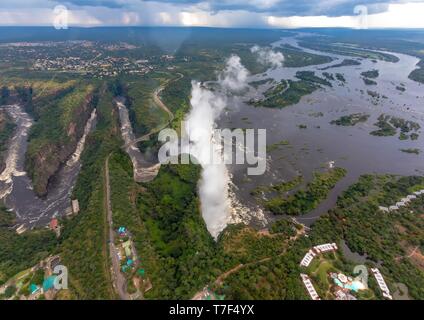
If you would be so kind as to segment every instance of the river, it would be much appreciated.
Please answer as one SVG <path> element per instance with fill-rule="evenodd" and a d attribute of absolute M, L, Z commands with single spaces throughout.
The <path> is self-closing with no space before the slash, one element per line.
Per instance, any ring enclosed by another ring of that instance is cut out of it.
<path fill-rule="evenodd" d="M 71 194 L 81 167 L 80 160 L 81 153 L 83 152 L 86 138 L 96 124 L 96 109 L 93 110 L 90 117 L 85 126 L 83 135 L 80 139 L 74 152 L 68 160 L 66 164 L 62 166 L 49 185 L 48 193 L 45 199 L 41 199 L 34 193 L 31 180 L 27 175 L 24 168 L 25 156 L 28 144 L 27 140 L 30 128 L 33 124 L 33 121 L 20 105 L 12 105 L 8 106 L 3 106 L 16 124 L 16 126 L 13 136 L 10 140 L 6 156 L 6 167 L 0 176 L 0 199 L 3 199 L 7 208 L 15 213 L 17 218 L 17 225 L 24 225 L 26 229 L 31 229 L 35 227 L 47 225 L 53 217 L 60 217 L 65 215 L 71 211 Z"/>
<path fill-rule="evenodd" d="M 347 80 L 344 85 L 333 80 L 333 87 L 326 87 L 302 98 L 299 103 L 281 109 L 257 108 L 246 103 L 250 98 L 259 97 L 270 85 L 260 86 L 258 90 L 251 88 L 248 94 L 234 100 L 232 105 L 222 117 L 219 124 L 221 128 L 242 128 L 267 129 L 267 144 L 270 145 L 287 139 L 291 145 L 281 147 L 267 155 L 267 172 L 261 176 L 247 176 L 246 166 L 231 166 L 235 197 L 246 209 L 256 212 L 263 209 L 249 193 L 259 185 L 268 185 L 292 179 L 297 175 L 302 174 L 306 181 L 310 181 L 314 171 L 320 170 L 331 161 L 335 161 L 335 165 L 347 169 L 348 173 L 335 187 L 326 199 L 314 210 L 298 218 L 299 221 L 309 226 L 320 216 L 334 206 L 339 195 L 358 179 L 360 175 L 371 173 L 386 173 L 404 175 L 424 174 L 424 154 L 415 155 L 402 152 L 399 149 L 416 148 L 424 150 L 424 138 L 420 135 L 419 140 L 400 141 L 398 135 L 390 137 L 375 137 L 368 132 L 378 129 L 374 125 L 379 115 L 383 113 L 414 121 L 424 127 L 424 86 L 407 78 L 409 73 L 416 68 L 418 58 L 407 55 L 389 52 L 400 59 L 397 63 L 359 59 L 362 65 L 341 67 L 325 70 L 331 73 L 342 73 Z M 288 37 L 274 43 L 273 47 L 289 44 L 310 53 L 329 56 L 335 60 L 329 63 L 298 68 L 282 67 L 268 70 L 265 74 L 251 76 L 250 81 L 272 78 L 276 81 L 283 79 L 294 79 L 296 71 L 314 71 L 317 76 L 323 77 L 321 68 L 339 63 L 344 59 L 353 58 L 306 49 L 299 45 L 299 37 Z M 351 113 L 365 113 L 370 115 L 369 121 L 350 127 L 331 125 L 330 121 Z M 378 69 L 380 74 L 376 86 L 366 86 L 361 77 L 360 72 Z M 264 212 L 252 223 L 261 226 L 275 219 L 274 215 Z M 366 90 L 373 90 L 387 97 L 374 104 Z M 406 92 L 396 91 L 396 86 L 404 83 Z M 299 129 L 300 124 L 306 125 L 308 129 Z"/>

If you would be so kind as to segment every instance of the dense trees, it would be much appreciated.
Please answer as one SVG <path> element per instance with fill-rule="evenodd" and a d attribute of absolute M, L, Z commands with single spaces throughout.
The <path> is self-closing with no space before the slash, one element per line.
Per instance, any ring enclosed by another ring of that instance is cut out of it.
<path fill-rule="evenodd" d="M 109 271 L 109 261 L 107 247 L 107 233 L 104 191 L 104 168 L 105 160 L 111 151 L 119 147 L 121 142 L 117 134 L 118 130 L 117 114 L 113 107 L 111 93 L 102 90 L 97 108 L 98 118 L 96 129 L 88 138 L 86 148 L 82 156 L 82 168 L 76 184 L 73 196 L 80 201 L 80 214 L 71 220 L 64 221 L 64 231 L 61 238 L 60 252 L 64 264 L 68 267 L 70 287 L 72 293 L 72 297 L 82 299 L 109 299 L 114 297 Z"/>
<path fill-rule="evenodd" d="M 56 250 L 57 246 L 57 240 L 53 232 L 45 229 L 25 232 L 24 234 L 20 235 L 16 234 L 15 230 L 10 228 L 15 224 L 14 215 L 6 210 L 3 206 L 0 209 L 0 283 L 3 283 L 12 276 L 19 272 L 35 265 L 41 260 L 45 258 Z"/>
<path fill-rule="evenodd" d="M 320 202 L 326 198 L 330 190 L 335 186 L 337 182 L 345 176 L 346 170 L 342 168 L 335 168 L 323 173 L 316 172 L 312 181 L 307 185 L 305 189 L 298 190 L 294 195 L 290 195 L 286 198 L 281 196 L 273 198 L 265 202 L 265 207 L 273 213 L 276 214 L 284 214 L 295 215 L 304 214 L 314 209 Z"/>

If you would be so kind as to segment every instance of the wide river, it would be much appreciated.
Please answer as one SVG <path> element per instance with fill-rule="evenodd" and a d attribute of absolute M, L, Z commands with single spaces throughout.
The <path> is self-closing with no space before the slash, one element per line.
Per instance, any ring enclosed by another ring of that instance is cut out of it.
<path fill-rule="evenodd" d="M 336 166 L 346 168 L 348 172 L 345 178 L 340 181 L 325 200 L 313 211 L 297 219 L 309 226 L 322 214 L 334 206 L 338 196 L 362 174 L 371 173 L 387 173 L 403 175 L 424 174 L 424 153 L 418 155 L 405 153 L 399 149 L 417 148 L 424 151 L 424 139 L 421 134 L 418 140 L 400 141 L 397 136 L 387 137 L 371 136 L 369 132 L 378 128 L 373 125 L 382 113 L 418 122 L 424 128 L 424 86 L 407 78 L 409 73 L 416 68 L 417 58 L 403 54 L 391 53 L 400 59 L 397 63 L 359 59 L 362 65 L 332 68 L 325 71 L 331 73 L 342 73 L 346 79 L 345 84 L 333 80 L 333 87 L 326 87 L 302 98 L 299 103 L 282 109 L 256 108 L 246 103 L 251 97 L 259 97 L 269 86 L 260 86 L 258 90 L 251 88 L 247 94 L 233 99 L 219 122 L 220 128 L 243 128 L 266 129 L 268 146 L 286 139 L 290 144 L 268 153 L 266 174 L 259 176 L 247 176 L 246 167 L 238 165 L 229 168 L 232 179 L 231 195 L 233 207 L 233 222 L 243 221 L 262 227 L 275 218 L 265 211 L 249 193 L 256 187 L 289 180 L 300 174 L 309 182 L 314 172 L 334 161 Z M 33 121 L 20 106 L 4 106 L 18 125 L 6 155 L 6 168 L 0 175 L 0 198 L 4 199 L 6 206 L 17 214 L 19 224 L 23 224 L 28 228 L 46 224 L 52 217 L 64 215 L 70 208 L 70 196 L 80 169 L 79 157 L 84 147 L 85 139 L 95 124 L 95 109 L 86 125 L 84 135 L 79 142 L 74 154 L 60 170 L 50 185 L 46 199 L 40 199 L 33 192 L 31 182 L 24 170 L 24 163 L 28 134 Z M 281 38 L 273 47 L 289 44 L 309 53 L 330 56 L 334 59 L 331 63 L 300 68 L 282 67 L 268 70 L 266 74 L 251 76 L 249 81 L 273 78 L 276 82 L 285 79 L 294 79 L 297 71 L 313 71 L 322 78 L 323 67 L 334 65 L 349 57 L 310 50 L 299 46 L 299 37 Z M 330 121 L 351 113 L 365 113 L 371 115 L 367 122 L 348 127 L 331 125 Z M 125 106 L 121 103 L 119 108 L 123 135 L 130 141 L 133 137 Z M 367 86 L 363 81 L 360 72 L 379 69 L 376 86 Z M 137 163 L 143 160 L 136 148 L 128 146 L 133 162 Z M 380 99 L 377 104 L 367 93 L 370 89 L 388 98 Z M 395 88 L 402 83 L 406 87 L 406 92 L 401 92 Z M 308 129 L 299 129 L 300 124 L 306 125 Z"/>
<path fill-rule="evenodd" d="M 6 156 L 6 168 L 0 175 L 0 199 L 4 200 L 6 207 L 17 215 L 17 226 L 24 225 L 28 229 L 45 225 L 54 217 L 58 217 L 63 216 L 71 210 L 71 194 L 81 167 L 80 161 L 80 156 L 84 148 L 86 138 L 95 125 L 96 121 L 96 109 L 93 110 L 89 119 L 86 124 L 83 135 L 78 142 L 75 151 L 49 184 L 48 193 L 45 199 L 38 198 L 33 190 L 32 183 L 24 170 L 24 165 L 28 134 L 33 122 L 30 116 L 18 105 L 11 105 L 9 106 L 3 106 L 12 118 L 17 126 L 9 144 Z"/>
<path fill-rule="evenodd" d="M 424 138 L 421 133 L 418 140 L 399 141 L 398 135 L 390 137 L 376 137 L 368 133 L 379 128 L 373 125 L 382 113 L 418 122 L 424 128 L 424 86 L 407 78 L 410 72 L 416 68 L 417 58 L 403 54 L 391 53 L 400 59 L 397 63 L 359 59 L 362 65 L 333 68 L 324 71 L 331 73 L 342 73 L 347 80 L 344 85 L 337 81 L 332 81 L 333 87 L 326 87 L 302 98 L 298 104 L 281 109 L 257 108 L 245 103 L 252 97 L 259 97 L 269 86 L 262 86 L 257 90 L 251 89 L 248 95 L 235 99 L 233 103 L 222 117 L 219 124 L 221 128 L 244 128 L 267 129 L 267 144 L 271 145 L 284 140 L 289 140 L 290 146 L 283 146 L 267 154 L 268 165 L 266 174 L 259 176 L 247 176 L 245 166 L 232 166 L 235 199 L 250 213 L 257 213 L 263 210 L 249 192 L 259 185 L 267 185 L 289 180 L 299 174 L 303 175 L 306 181 L 310 181 L 313 172 L 320 169 L 331 161 L 335 161 L 335 165 L 347 169 L 347 176 L 339 182 L 326 199 L 313 211 L 296 219 L 309 226 L 322 214 L 334 206 L 338 196 L 358 179 L 360 175 L 371 173 L 386 173 L 402 175 L 424 174 L 424 154 L 407 154 L 399 149 L 418 148 L 424 152 Z M 344 59 L 357 59 L 303 48 L 299 44 L 300 36 L 281 39 L 272 46 L 276 47 L 287 44 L 297 47 L 309 53 L 330 56 L 335 59 L 331 63 L 298 68 L 283 67 L 270 70 L 265 74 L 252 76 L 250 81 L 272 78 L 277 81 L 284 79 L 294 79 L 297 71 L 314 71 L 317 76 L 323 77 L 321 68 L 339 63 Z M 331 125 L 330 121 L 351 113 L 365 113 L 370 115 L 368 121 L 351 127 Z M 376 80 L 378 84 L 373 86 L 364 85 L 360 72 L 378 69 L 380 74 Z M 272 215 L 265 212 L 250 222 L 262 226 L 274 219 Z M 375 104 L 367 93 L 369 89 L 387 97 Z M 396 87 L 401 84 L 405 85 L 406 91 L 401 93 Z M 308 129 L 299 129 L 300 124 L 306 125 Z"/>

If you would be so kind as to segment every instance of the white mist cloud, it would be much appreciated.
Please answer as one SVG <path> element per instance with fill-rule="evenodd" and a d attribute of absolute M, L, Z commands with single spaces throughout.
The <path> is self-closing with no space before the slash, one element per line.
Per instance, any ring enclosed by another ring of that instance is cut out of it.
<path fill-rule="evenodd" d="M 226 166 L 222 161 L 218 162 L 211 161 L 212 157 L 222 157 L 221 145 L 216 143 L 213 136 L 213 132 L 216 127 L 216 121 L 220 116 L 227 104 L 226 94 L 239 91 L 243 89 L 247 86 L 247 79 L 249 74 L 246 68 L 242 65 L 238 56 L 231 56 L 227 61 L 225 69 L 218 77 L 218 90 L 212 91 L 202 86 L 202 84 L 194 81 L 192 84 L 192 93 L 191 104 L 192 108 L 186 119 L 185 128 L 190 140 L 190 154 L 196 158 L 202 167 L 201 179 L 199 185 L 199 193 L 201 204 L 202 215 L 209 231 L 213 237 L 217 238 L 219 234 L 226 226 L 230 219 L 230 201 L 228 195 L 228 190 L 230 179 Z"/>
<path fill-rule="evenodd" d="M 240 56 L 233 55 L 226 61 L 226 66 L 223 72 L 218 77 L 221 87 L 226 90 L 235 91 L 240 91 L 244 89 L 247 85 L 247 78 L 249 74 L 248 70 L 241 64 Z"/>
<path fill-rule="evenodd" d="M 257 54 L 257 59 L 259 63 L 266 65 L 270 65 L 273 67 L 282 67 L 284 60 L 284 55 L 280 52 L 273 51 L 271 48 L 265 47 L 260 47 L 256 45 L 251 48 L 251 52 Z"/>

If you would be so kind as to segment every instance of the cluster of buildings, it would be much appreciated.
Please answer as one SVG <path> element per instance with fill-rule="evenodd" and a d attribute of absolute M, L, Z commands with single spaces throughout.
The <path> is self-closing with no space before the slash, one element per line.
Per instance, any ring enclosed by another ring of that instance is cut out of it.
<path fill-rule="evenodd" d="M 412 194 L 405 197 L 395 204 L 388 207 L 380 206 L 379 205 L 379 210 L 385 212 L 397 211 L 398 210 L 403 207 L 407 206 L 410 202 L 418 197 L 418 196 L 423 195 L 424 195 L 424 189 L 417 191 Z"/>
<path fill-rule="evenodd" d="M 324 244 L 315 246 L 306 253 L 300 264 L 301 266 L 308 267 L 316 255 L 328 252 L 330 252 L 338 250 L 336 243 L 327 243 L 329 244 Z"/>
<path fill-rule="evenodd" d="M 138 264 L 138 259 L 136 251 L 131 236 L 129 232 L 125 227 L 122 226 L 118 228 L 117 232 L 119 236 L 119 244 L 117 247 L 117 254 L 121 263 L 121 271 L 126 273 L 133 270 L 137 268 Z M 137 271 L 137 275 L 144 276 L 145 270 L 141 268 Z"/>
<path fill-rule="evenodd" d="M 330 277 L 333 281 L 335 285 L 333 292 L 336 297 L 336 300 L 357 300 L 356 297 L 349 293 L 352 291 L 357 292 L 360 290 L 364 290 L 368 288 L 367 284 L 362 283 L 359 277 L 353 278 L 342 273 L 335 273 L 330 273 Z"/>
<path fill-rule="evenodd" d="M 143 75 L 150 72 L 153 68 L 151 65 L 147 64 L 141 60 L 134 61 L 127 57 L 113 57 L 109 56 L 98 58 L 87 58 L 78 56 L 74 57 L 68 57 L 44 58 L 37 58 L 31 69 L 41 71 L 55 71 L 80 73 L 84 75 L 88 75 L 101 78 L 104 77 L 110 77 L 122 74 L 134 74 Z"/>
<path fill-rule="evenodd" d="M 118 242 L 116 246 L 117 255 L 120 262 L 121 272 L 124 273 L 126 279 L 130 280 L 133 282 L 136 289 L 136 292 L 130 295 L 130 299 L 133 300 L 138 299 L 140 295 L 140 288 L 144 293 L 152 289 L 152 284 L 146 276 L 144 267 L 141 265 L 141 261 L 138 256 L 135 246 L 132 240 L 130 233 L 125 226 L 121 226 L 116 230 L 119 237 Z"/>
<path fill-rule="evenodd" d="M 342 273 L 331 272 L 329 275 L 334 284 L 331 288 L 331 290 L 337 300 L 356 300 L 358 299 L 350 293 L 368 289 L 367 283 L 363 283 L 360 277 L 353 278 Z M 337 244 L 333 243 L 324 244 L 315 246 L 306 253 L 300 264 L 302 267 L 308 267 L 316 255 L 324 253 L 338 250 Z M 371 272 L 372 272 L 384 297 L 391 300 L 393 299 L 389 289 L 383 277 L 377 268 L 371 268 Z M 304 273 L 300 274 L 303 283 L 308 293 L 312 300 L 321 300 L 309 276 Z"/>
<path fill-rule="evenodd" d="M 309 250 L 301 261 L 300 265 L 304 267 L 308 267 L 316 255 L 319 254 L 330 252 L 338 250 L 336 243 L 329 243 L 315 246 Z M 320 298 L 314 287 L 310 278 L 305 274 L 300 274 L 301 277 L 306 289 L 312 300 L 320 300 Z"/>
<path fill-rule="evenodd" d="M 37 300 L 43 297 L 48 300 L 54 299 L 58 291 L 55 288 L 54 284 L 57 276 L 53 272 L 56 266 L 61 262 L 60 258 L 57 254 L 56 256 L 51 256 L 39 262 L 38 264 L 24 272 L 21 272 L 16 276 L 8 281 L 2 286 L 0 288 L 0 293 L 4 293 L 8 286 L 12 286 L 16 288 L 14 295 L 8 299 L 33 300 Z M 42 272 L 44 276 L 42 282 L 38 283 L 34 283 L 34 275 L 38 272 Z"/>
<path fill-rule="evenodd" d="M 393 298 L 387 285 L 383 277 L 380 272 L 377 268 L 371 268 L 371 270 L 376 280 L 379 287 L 382 292 L 383 297 L 388 298 L 386 299 L 392 300 Z"/>

